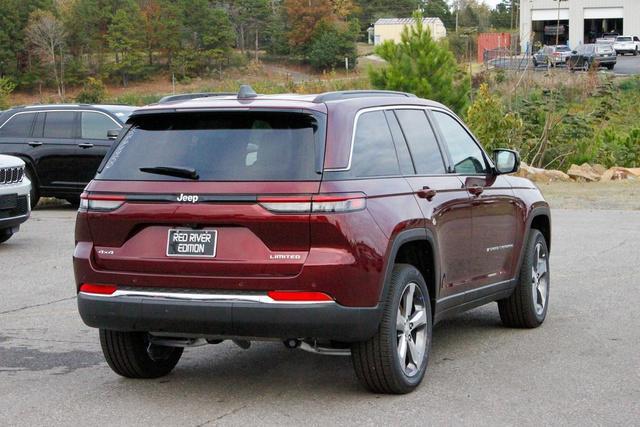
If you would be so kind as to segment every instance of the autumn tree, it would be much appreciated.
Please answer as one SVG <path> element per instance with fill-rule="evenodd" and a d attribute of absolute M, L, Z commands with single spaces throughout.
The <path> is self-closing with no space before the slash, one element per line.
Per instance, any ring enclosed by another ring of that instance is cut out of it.
<path fill-rule="evenodd" d="M 174 52 L 180 48 L 180 37 L 176 37 L 181 33 L 180 14 L 180 10 L 177 4 L 171 0 L 142 0 L 140 3 L 140 9 L 144 23 L 144 36 L 146 52 L 149 65 L 154 65 L 154 53 L 159 52 L 164 54 L 169 65 L 170 65 Z"/>
<path fill-rule="evenodd" d="M 317 26 L 322 20 L 331 21 L 335 19 L 333 12 L 333 6 L 330 1 L 322 0 L 285 0 L 284 5 L 290 28 L 288 35 L 289 41 L 292 47 L 296 48 L 300 48 L 306 45 L 310 40 Z"/>

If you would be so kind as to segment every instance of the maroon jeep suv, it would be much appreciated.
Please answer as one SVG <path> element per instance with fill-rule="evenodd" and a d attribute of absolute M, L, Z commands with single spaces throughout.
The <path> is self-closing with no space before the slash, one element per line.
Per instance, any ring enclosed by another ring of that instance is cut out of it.
<path fill-rule="evenodd" d="M 253 340 L 282 340 L 287 347 L 327 354 L 350 355 L 360 383 L 378 393 L 408 393 L 421 382 L 427 366 L 434 323 L 455 314 L 497 300 L 501 320 L 510 327 L 533 328 L 543 323 L 548 309 L 549 279 L 550 211 L 539 190 L 528 180 L 509 175 L 520 167 L 517 152 L 497 149 L 490 158 L 459 118 L 445 106 L 404 93 L 381 91 L 334 92 L 309 96 L 292 95 L 262 96 L 244 85 L 238 94 L 152 105 L 134 112 L 82 196 L 76 224 L 74 266 L 80 315 L 87 325 L 98 328 L 104 356 L 114 372 L 129 378 L 156 378 L 170 373 L 187 347 L 230 340 L 247 349 Z"/>

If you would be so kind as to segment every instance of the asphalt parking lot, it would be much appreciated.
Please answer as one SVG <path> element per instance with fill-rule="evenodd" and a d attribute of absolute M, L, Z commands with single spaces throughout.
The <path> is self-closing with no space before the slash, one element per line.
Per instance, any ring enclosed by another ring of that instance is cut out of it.
<path fill-rule="evenodd" d="M 640 412 L 640 211 L 574 209 L 553 211 L 552 272 L 550 311 L 546 323 L 537 330 L 515 330 L 502 328 L 495 303 L 443 322 L 436 327 L 429 369 L 423 386 L 408 396 L 371 395 L 359 387 L 348 358 L 327 357 L 285 349 L 281 343 L 256 343 L 247 351 L 228 343 L 188 349 L 172 375 L 162 379 L 145 381 L 126 380 L 111 373 L 101 354 L 96 331 L 85 327 L 77 314 L 71 262 L 75 211 L 63 208 L 37 209 L 20 232 L 0 248 L 0 425 L 172 425 L 191 426 L 225 424 L 345 425 L 356 424 L 381 425 L 637 425 Z"/>
<path fill-rule="evenodd" d="M 623 56 L 618 56 L 616 65 L 612 71 L 602 71 L 613 73 L 617 75 L 636 75 L 640 74 L 640 56 L 625 55 Z M 500 58 L 492 61 L 491 64 L 497 68 L 516 70 L 524 70 L 525 66 L 528 69 L 538 72 L 543 72 L 548 68 L 542 65 L 534 68 L 530 58 L 526 60 L 521 58 Z M 564 70 L 565 66 L 560 66 L 557 70 Z"/>

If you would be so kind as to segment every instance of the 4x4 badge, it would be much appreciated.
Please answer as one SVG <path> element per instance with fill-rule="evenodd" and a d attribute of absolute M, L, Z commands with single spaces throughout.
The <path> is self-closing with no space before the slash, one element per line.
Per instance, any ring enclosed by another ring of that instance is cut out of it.
<path fill-rule="evenodd" d="M 175 199 L 179 202 L 191 203 L 195 203 L 199 200 L 199 196 L 197 195 L 187 195 L 182 193 Z"/>

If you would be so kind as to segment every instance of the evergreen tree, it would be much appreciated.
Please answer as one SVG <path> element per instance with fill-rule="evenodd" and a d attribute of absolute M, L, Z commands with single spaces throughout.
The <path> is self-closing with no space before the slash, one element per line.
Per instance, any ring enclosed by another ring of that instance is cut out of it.
<path fill-rule="evenodd" d="M 392 1 L 386 0 L 360 0 L 359 3 L 361 12 L 359 17 L 361 24 L 367 27 L 375 22 L 378 18 L 403 18 L 410 17 L 422 4 L 422 0 L 396 0 Z"/>
<path fill-rule="evenodd" d="M 452 13 L 446 0 L 427 0 L 423 7 L 423 15 L 426 17 L 436 17 L 441 19 L 443 23 L 448 29 L 455 28 L 455 18 Z"/>
<path fill-rule="evenodd" d="M 131 77 L 143 73 L 144 63 L 142 53 L 145 43 L 143 30 L 144 26 L 144 21 L 140 9 L 136 3 L 132 3 L 128 8 L 118 10 L 113 17 L 113 21 L 108 28 L 108 33 L 107 38 L 109 47 L 114 51 L 116 60 L 113 65 L 114 71 L 121 76 L 123 86 L 127 86 L 128 82 Z"/>
<path fill-rule="evenodd" d="M 355 67 L 357 56 L 355 40 L 357 33 L 339 28 L 336 24 L 321 22 L 317 27 L 309 47 L 308 56 L 309 62 L 314 68 L 324 70 L 343 66 L 346 57 L 349 59 L 350 67 Z"/>
<path fill-rule="evenodd" d="M 379 70 L 370 69 L 370 78 L 373 86 L 379 89 L 397 90 L 413 93 L 421 97 L 436 100 L 448 106 L 459 114 L 464 112 L 469 101 L 470 85 L 470 79 L 458 65 L 452 52 L 448 49 L 447 45 L 434 41 L 428 28 L 422 24 L 422 17 L 421 13 L 415 13 L 414 18 L 417 23 L 413 26 L 407 26 L 403 31 L 400 43 L 396 44 L 391 41 L 387 41 L 376 48 L 375 52 L 388 62 L 387 66 Z"/>

